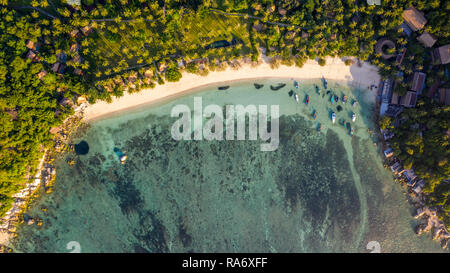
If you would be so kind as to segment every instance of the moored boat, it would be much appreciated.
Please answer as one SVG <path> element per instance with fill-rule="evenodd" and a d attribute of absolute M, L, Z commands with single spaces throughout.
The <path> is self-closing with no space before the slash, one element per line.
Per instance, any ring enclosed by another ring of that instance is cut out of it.
<path fill-rule="evenodd" d="M 298 82 L 296 81 L 294 81 L 294 85 L 297 90 L 298 88 Z"/>
<path fill-rule="evenodd" d="M 352 115 L 352 121 L 355 122 L 356 120 L 356 115 L 354 112 Z"/>
<path fill-rule="evenodd" d="M 314 110 L 312 115 L 313 119 L 316 119 L 317 117 L 316 111 Z"/>
<path fill-rule="evenodd" d="M 298 93 L 294 93 L 294 97 L 297 103 L 299 102 L 299 98 L 297 94 Z"/>
<path fill-rule="evenodd" d="M 333 125 L 335 122 L 335 117 L 336 119 L 335 114 L 336 113 L 332 112 L 332 116 L 331 117 Z"/>
<path fill-rule="evenodd" d="M 309 97 L 307 94 L 305 98 L 305 102 L 308 106 L 309 102 Z"/>

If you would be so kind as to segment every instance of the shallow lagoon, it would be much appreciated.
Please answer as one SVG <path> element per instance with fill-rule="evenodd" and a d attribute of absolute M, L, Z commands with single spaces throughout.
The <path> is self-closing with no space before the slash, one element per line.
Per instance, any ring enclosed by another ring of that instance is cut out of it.
<path fill-rule="evenodd" d="M 405 200 L 403 189 L 393 181 L 389 172 L 383 168 L 381 158 L 367 130 L 373 127 L 371 116 L 374 107 L 368 92 L 350 88 L 344 83 L 328 81 L 328 87 L 341 98 L 343 93 L 348 95 L 348 103 L 331 103 L 320 81 L 299 81 L 299 90 L 295 89 L 291 79 L 262 79 L 258 80 L 220 84 L 201 89 L 171 101 L 115 114 L 92 123 L 89 129 L 73 141 L 86 140 L 90 146 L 89 154 L 77 156 L 75 166 L 69 166 L 63 157 L 57 161 L 57 174 L 54 192 L 38 199 L 28 214 L 43 221 L 42 228 L 35 225 L 21 227 L 12 248 L 20 252 L 70 252 L 65 247 L 69 241 L 79 241 L 82 252 L 370 252 L 365 247 L 369 241 L 379 241 L 382 252 L 440 252 L 439 244 L 430 240 L 429 235 L 416 236 L 413 231 L 416 222 L 411 216 L 412 210 Z M 177 104 L 193 105 L 194 96 L 202 97 L 204 107 L 209 104 L 280 105 L 280 146 L 275 152 L 260 152 L 259 141 L 174 141 L 169 132 L 175 119 L 170 117 L 171 108 Z M 355 134 L 352 139 L 345 127 L 338 123 L 342 119 L 350 123 L 352 111 L 356 113 Z M 121 148 L 129 157 L 123 166 L 114 152 L 115 146 Z M 274 92 L 268 86 L 286 82 L 286 87 Z M 299 104 L 287 94 L 291 90 L 297 91 L 300 99 Z M 331 111 L 336 112 L 336 124 L 331 124 Z M 259 91 L 252 85 L 256 82 L 265 84 Z M 230 85 L 230 89 L 218 91 L 216 86 Z M 360 103 L 352 107 L 349 102 L 354 98 Z M 309 105 L 303 102 L 305 94 L 309 94 Z M 319 121 L 323 126 L 320 134 L 316 129 Z M 320 87 L 322 95 L 317 94 L 314 83 Z M 317 120 L 312 119 L 313 110 L 317 111 Z M 335 109 L 339 104 L 344 109 L 339 112 Z"/>

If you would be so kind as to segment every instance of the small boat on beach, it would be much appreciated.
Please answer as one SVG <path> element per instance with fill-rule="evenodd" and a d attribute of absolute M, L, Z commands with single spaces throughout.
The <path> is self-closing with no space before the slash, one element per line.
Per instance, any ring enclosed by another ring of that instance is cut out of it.
<path fill-rule="evenodd" d="M 274 86 L 270 85 L 270 89 L 273 91 L 277 91 L 287 85 L 283 83 L 280 83 L 276 86 Z"/>
<path fill-rule="evenodd" d="M 335 123 L 335 119 L 336 117 L 334 112 L 332 112 L 331 118 L 332 120 L 333 125 Z"/>
<path fill-rule="evenodd" d="M 354 112 L 352 115 L 352 121 L 355 122 L 356 120 L 356 115 Z"/>
<path fill-rule="evenodd" d="M 262 84 L 254 83 L 254 87 L 257 89 L 259 89 L 263 87 L 265 85 Z"/>
<path fill-rule="evenodd" d="M 322 80 L 324 88 L 327 89 L 327 82 L 325 78 L 323 77 L 322 76 Z"/>

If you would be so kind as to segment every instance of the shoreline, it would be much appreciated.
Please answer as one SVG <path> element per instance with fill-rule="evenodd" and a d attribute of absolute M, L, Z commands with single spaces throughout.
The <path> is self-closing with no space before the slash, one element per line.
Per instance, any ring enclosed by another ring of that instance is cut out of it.
<path fill-rule="evenodd" d="M 344 59 L 327 57 L 325 66 L 321 66 L 314 60 L 309 60 L 301 67 L 280 65 L 276 68 L 272 69 L 267 61 L 267 57 L 263 56 L 257 64 L 240 61 L 239 67 L 235 69 L 228 66 L 224 71 L 210 71 L 208 75 L 204 76 L 183 71 L 181 80 L 177 82 L 166 82 L 162 85 L 158 85 L 150 89 L 143 89 L 138 92 L 132 93 L 125 92 L 123 97 L 118 98 L 114 97 L 111 103 L 100 101 L 94 104 L 85 103 L 79 106 L 74 115 L 70 116 L 61 127 L 65 127 L 68 120 L 78 117 L 85 123 L 109 117 L 124 111 L 145 107 L 175 99 L 211 86 L 217 86 L 229 84 L 238 81 L 246 81 L 272 78 L 306 80 L 324 78 L 328 80 L 342 81 L 351 86 L 369 91 L 375 101 L 378 91 L 369 87 L 379 84 L 381 78 L 376 67 L 365 62 L 358 66 L 357 64 L 345 65 Z M 27 185 L 26 190 L 31 185 L 35 186 L 34 190 L 30 191 L 16 199 L 15 204 L 6 217 L 1 218 L 6 222 L 4 227 L 0 229 L 0 245 L 8 245 L 8 241 L 17 233 L 9 229 L 19 222 L 18 216 L 25 211 L 23 207 L 36 192 L 41 185 L 42 180 L 50 181 L 55 174 L 43 176 L 45 162 L 41 160 L 35 176 Z M 48 156 L 45 152 L 43 159 Z M 38 185 L 34 185 L 38 180 Z"/>
<path fill-rule="evenodd" d="M 314 60 L 309 60 L 300 68 L 293 66 L 280 65 L 278 68 L 272 69 L 269 63 L 262 58 L 257 66 L 253 66 L 249 63 L 245 63 L 241 62 L 239 69 L 233 69 L 229 67 L 222 71 L 212 71 L 206 76 L 182 72 L 182 78 L 177 82 L 167 82 L 162 85 L 158 85 L 151 89 L 143 89 L 136 93 L 131 93 L 125 92 L 123 96 L 119 98 L 114 97 L 111 103 L 101 101 L 87 106 L 83 119 L 84 122 L 94 121 L 124 111 L 172 99 L 182 95 L 191 93 L 197 89 L 205 88 L 209 86 L 233 82 L 241 80 L 255 80 L 265 78 L 319 79 L 323 77 L 330 80 L 343 81 L 352 86 L 358 88 L 369 89 L 375 100 L 377 90 L 370 90 L 370 86 L 374 85 L 378 86 L 381 78 L 376 67 L 364 62 L 359 67 L 356 63 L 348 67 L 341 58 L 334 58 L 328 57 L 326 66 L 321 66 Z"/>

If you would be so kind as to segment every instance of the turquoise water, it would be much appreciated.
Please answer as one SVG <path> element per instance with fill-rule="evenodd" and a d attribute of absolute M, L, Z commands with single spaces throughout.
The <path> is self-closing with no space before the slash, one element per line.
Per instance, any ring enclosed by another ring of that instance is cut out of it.
<path fill-rule="evenodd" d="M 216 86 L 207 87 L 174 100 L 121 113 L 93 122 L 88 129 L 78 134 L 73 141 L 86 140 L 90 147 L 88 155 L 75 156 L 76 165 L 70 166 L 65 161 L 74 154 L 64 155 L 56 161 L 57 171 L 54 191 L 39 198 L 27 213 L 36 219 L 41 219 L 43 225 L 20 226 L 18 238 L 11 243 L 14 250 L 20 252 L 68 252 L 66 245 L 73 240 L 80 244 L 82 252 L 369 252 L 365 246 L 371 241 L 378 241 L 382 252 L 441 252 L 438 242 L 432 242 L 429 235 L 416 236 L 413 231 L 416 221 L 411 217 L 412 209 L 405 201 L 404 189 L 393 181 L 390 173 L 383 168 L 381 158 L 368 129 L 374 130 L 371 118 L 374 107 L 368 91 L 351 88 L 344 83 L 328 81 L 328 88 L 341 98 L 344 93 L 349 97 L 346 105 L 339 101 L 332 104 L 320 81 L 300 81 L 300 88 L 296 90 L 291 79 L 260 79 L 251 81 L 233 82 L 227 91 L 218 91 Z M 194 97 L 202 97 L 204 107 L 209 104 L 280 105 L 280 146 L 275 152 L 260 152 L 260 141 L 174 141 L 169 130 L 176 119 L 169 116 L 173 105 L 186 104 L 193 108 Z M 352 138 L 340 121 L 350 122 L 352 113 L 356 113 L 355 133 Z M 274 92 L 268 86 L 286 82 L 286 87 Z M 291 90 L 296 91 L 300 99 L 299 104 L 287 94 Z M 119 159 L 121 152 L 129 157 L 122 165 Z M 252 85 L 256 82 L 265 84 L 259 91 Z M 332 124 L 330 117 L 333 110 L 336 114 L 336 123 Z M 319 86 L 324 97 L 317 94 L 314 84 Z M 351 99 L 357 99 L 358 105 L 350 106 Z M 320 133 L 316 131 L 319 121 L 323 127 Z M 309 94 L 309 105 L 302 102 Z M 311 119 L 314 109 L 318 119 Z M 336 111 L 339 104 L 343 111 Z"/>

